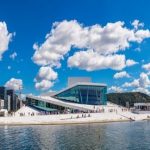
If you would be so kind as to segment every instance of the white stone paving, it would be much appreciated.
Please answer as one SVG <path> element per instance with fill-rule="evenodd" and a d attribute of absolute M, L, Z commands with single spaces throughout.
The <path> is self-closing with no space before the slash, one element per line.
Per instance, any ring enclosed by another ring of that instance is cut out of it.
<path fill-rule="evenodd" d="M 150 116 L 150 114 L 134 114 L 129 111 L 125 110 L 122 111 L 123 107 L 116 106 L 112 107 L 114 106 L 109 107 L 105 106 L 105 112 L 103 113 L 91 113 L 90 112 L 90 117 L 87 116 L 89 115 L 87 112 L 85 118 L 85 114 L 80 113 L 78 114 L 64 114 L 46 115 L 38 115 L 39 113 L 38 111 L 27 106 L 25 106 L 20 109 L 20 110 L 16 112 L 14 116 L 10 117 L 0 117 L 0 124 L 11 124 L 9 125 L 18 124 L 58 124 L 83 123 L 102 122 L 122 121 L 126 121 L 130 120 L 130 118 L 134 120 L 140 120 L 147 119 L 147 116 Z M 114 110 L 116 111 L 110 112 L 110 110 L 109 112 L 110 108 Z M 24 116 L 20 116 L 20 113 L 24 114 Z M 34 111 L 34 116 L 31 116 L 31 115 Z"/>

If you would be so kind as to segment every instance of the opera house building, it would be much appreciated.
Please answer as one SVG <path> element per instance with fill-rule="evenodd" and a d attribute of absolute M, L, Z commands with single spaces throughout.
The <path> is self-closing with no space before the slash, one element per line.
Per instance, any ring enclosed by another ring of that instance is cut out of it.
<path fill-rule="evenodd" d="M 33 107 L 42 111 L 51 112 L 60 112 L 60 113 L 67 110 L 70 111 L 81 111 L 86 112 L 93 109 L 94 106 L 101 105 L 106 105 L 107 103 L 107 96 L 106 98 L 107 90 L 107 86 L 104 84 L 96 83 L 92 83 L 90 78 L 81 78 L 73 77 L 68 79 L 68 87 L 60 91 L 53 93 L 49 93 L 38 96 L 29 95 L 26 97 L 27 103 L 29 106 Z"/>

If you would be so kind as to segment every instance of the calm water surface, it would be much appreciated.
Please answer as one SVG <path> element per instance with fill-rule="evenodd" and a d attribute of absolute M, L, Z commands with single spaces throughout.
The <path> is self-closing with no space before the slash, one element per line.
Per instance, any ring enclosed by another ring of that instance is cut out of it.
<path fill-rule="evenodd" d="M 143 122 L 130 122 L 120 123 L 98 124 L 74 125 L 63 125 L 51 126 L 47 125 L 37 126 L 0 126 L 0 150 L 57 150 L 112 150 L 127 150 L 125 149 L 134 150 L 150 150 L 150 123 L 148 120 Z"/>

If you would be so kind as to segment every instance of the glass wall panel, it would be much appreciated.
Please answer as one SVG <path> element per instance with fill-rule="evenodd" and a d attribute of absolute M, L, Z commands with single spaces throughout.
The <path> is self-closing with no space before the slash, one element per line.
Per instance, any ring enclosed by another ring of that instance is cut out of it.
<path fill-rule="evenodd" d="M 59 95 L 55 95 L 55 97 L 61 100 L 68 101 L 82 104 L 86 104 L 97 105 L 104 104 L 102 105 L 106 104 L 107 100 L 106 95 L 107 91 L 107 87 L 105 86 L 100 86 L 81 85 L 74 87 L 58 94 Z"/>
<path fill-rule="evenodd" d="M 30 98 L 27 98 L 27 102 L 29 106 L 32 106 L 43 110 L 50 111 L 56 111 L 56 110 L 60 111 L 64 111 L 65 109 L 65 107 L 52 104 L 42 101 Z"/>

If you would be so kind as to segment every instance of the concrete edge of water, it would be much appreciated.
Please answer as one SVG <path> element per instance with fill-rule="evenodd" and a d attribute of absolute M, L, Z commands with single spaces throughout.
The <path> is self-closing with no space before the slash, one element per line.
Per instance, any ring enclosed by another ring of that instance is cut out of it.
<path fill-rule="evenodd" d="M 8 125 L 9 126 L 16 126 L 20 125 L 18 126 L 31 125 L 67 125 L 82 124 L 88 124 L 101 123 L 105 123 L 120 122 L 132 122 L 132 121 L 128 119 L 123 119 L 125 120 L 107 120 L 93 121 L 83 121 L 79 122 L 71 121 L 67 122 L 69 121 L 65 122 L 66 121 L 61 122 L 63 121 L 59 122 L 45 122 L 31 123 L 33 122 L 29 123 L 23 123 L 19 122 L 11 123 L 4 123 L 0 122 L 0 126 Z"/>

